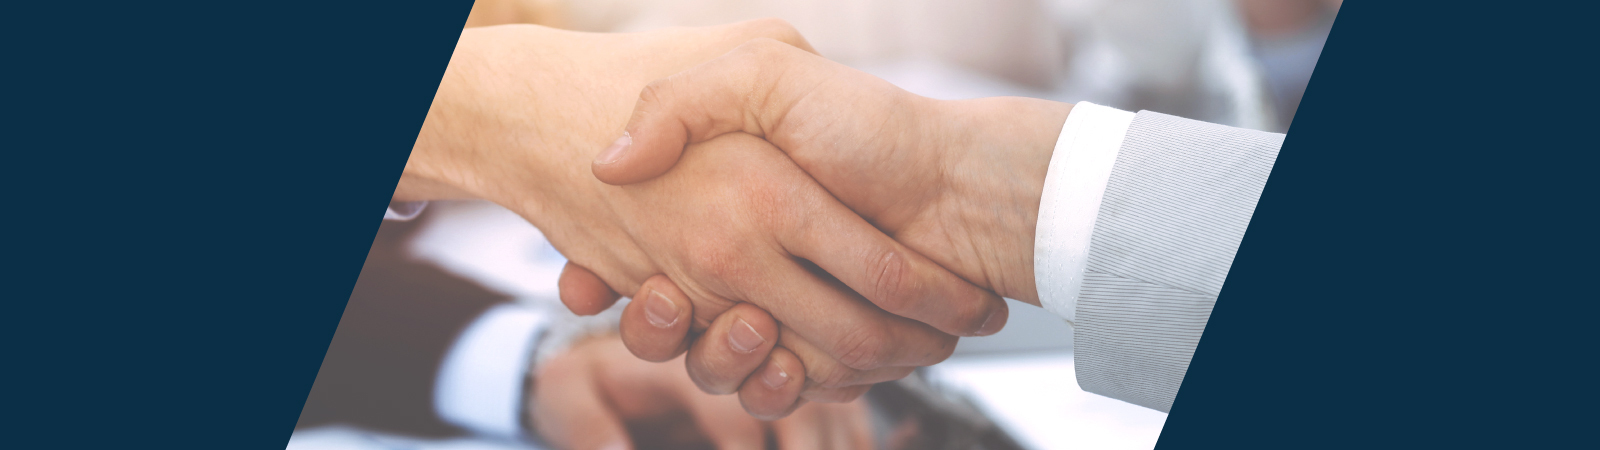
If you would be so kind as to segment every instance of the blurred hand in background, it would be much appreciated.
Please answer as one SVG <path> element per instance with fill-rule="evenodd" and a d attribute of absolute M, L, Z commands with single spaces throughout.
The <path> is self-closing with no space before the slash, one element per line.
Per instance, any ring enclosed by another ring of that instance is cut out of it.
<path fill-rule="evenodd" d="M 698 391 L 685 373 L 675 365 L 650 363 L 634 358 L 616 337 L 586 340 L 562 355 L 543 363 L 535 377 L 535 384 L 528 408 L 531 424 L 541 437 L 559 448 L 577 450 L 680 449 L 712 448 L 725 450 L 767 448 L 770 441 L 779 449 L 873 449 L 871 424 L 863 401 L 839 404 L 804 404 L 787 418 L 765 423 L 746 414 L 733 398 L 708 395 Z"/>

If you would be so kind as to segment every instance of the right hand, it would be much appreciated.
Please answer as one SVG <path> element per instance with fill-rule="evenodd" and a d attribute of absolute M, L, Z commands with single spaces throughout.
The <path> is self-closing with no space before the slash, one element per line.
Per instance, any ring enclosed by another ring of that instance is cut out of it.
<path fill-rule="evenodd" d="M 926 310 L 957 320 L 944 323 L 992 332 L 1004 323 L 1005 303 L 947 273 L 958 284 L 941 286 L 942 279 L 918 279 L 914 268 L 938 269 L 851 213 L 766 141 L 736 133 L 700 144 L 668 175 L 637 185 L 608 189 L 591 204 L 564 205 L 563 214 L 596 210 L 606 220 L 574 232 L 623 234 L 628 239 L 582 239 L 623 254 L 638 252 L 669 257 L 645 260 L 656 265 L 600 262 L 621 270 L 659 270 L 667 276 L 651 278 L 638 288 L 623 321 L 643 325 L 624 328 L 623 339 L 640 358 L 661 362 L 689 349 L 688 370 L 706 392 L 723 394 L 739 391 L 753 415 L 781 417 L 799 394 L 816 401 L 848 401 L 866 390 L 869 384 L 902 378 L 916 367 L 934 364 L 949 356 L 957 339 L 925 323 L 888 313 L 872 304 L 890 299 L 908 305 L 947 302 L 942 308 Z M 748 375 L 765 364 L 784 365 L 783 352 L 766 353 L 781 341 L 781 349 L 799 360 L 784 372 L 807 375 L 803 393 L 797 376 L 782 386 L 759 387 Z M 569 266 L 562 279 L 563 298 L 574 297 L 574 286 L 599 278 L 584 265 Z M 611 243 L 635 242 L 636 248 Z M 690 331 L 703 332 L 691 340 Z"/>
<path fill-rule="evenodd" d="M 1038 306 L 1032 259 L 1035 227 L 1045 175 L 1056 141 L 1072 105 L 1036 99 L 1011 98 L 941 101 L 917 96 L 869 75 L 775 40 L 754 40 L 716 59 L 649 84 L 640 96 L 627 128 L 631 145 L 607 148 L 592 164 L 593 175 L 606 183 L 628 185 L 677 174 L 702 146 L 692 144 L 743 132 L 760 136 L 778 147 L 841 202 L 901 243 L 978 286 Z M 877 304 L 891 313 L 926 320 L 950 309 L 947 303 L 914 301 Z M 637 315 L 623 315 L 624 334 L 657 334 Z M 750 373 L 731 370 L 704 375 L 741 380 Z M 779 406 L 746 400 L 751 412 L 778 410 Z M 690 361 L 696 360 L 700 347 L 690 350 Z M 817 234 L 810 239 L 831 240 L 835 237 Z"/>
<path fill-rule="evenodd" d="M 992 293 L 976 287 L 897 242 L 842 205 L 766 142 L 740 135 L 705 143 L 700 157 L 685 157 L 675 175 L 622 188 L 597 182 L 586 167 L 597 149 L 620 134 L 638 92 L 652 79 L 682 71 L 760 36 L 784 38 L 785 45 L 805 47 L 804 40 L 779 21 L 756 21 L 719 27 L 671 29 L 635 34 L 579 33 L 532 26 L 502 26 L 464 30 L 395 193 L 397 201 L 459 197 L 489 199 L 530 220 L 573 264 L 562 280 L 562 299 L 575 313 L 593 313 L 610 305 L 619 292 L 638 292 L 639 304 L 669 296 L 661 329 L 677 335 L 656 353 L 634 350 L 649 360 L 667 360 L 690 345 L 685 337 L 692 331 L 746 338 L 722 360 L 702 350 L 688 360 L 703 369 L 695 380 L 710 393 L 732 393 L 778 344 L 804 365 L 812 398 L 843 401 L 864 390 L 866 384 L 894 379 L 949 356 L 959 335 L 990 335 L 1004 323 L 1006 304 Z M 748 303 L 763 307 L 784 324 L 731 320 L 723 329 L 714 319 Z M 670 292 L 646 290 L 645 280 L 662 273 L 678 287 Z M 793 396 L 798 387 L 784 386 L 778 394 Z"/>
<path fill-rule="evenodd" d="M 779 148 L 840 201 L 901 242 L 980 287 L 1037 306 L 1039 302 L 1033 275 L 1033 237 L 1046 171 L 1071 104 L 1028 98 L 1005 97 L 944 101 L 917 96 L 873 76 L 775 40 L 757 38 L 716 59 L 648 84 L 641 94 L 625 131 L 631 138 L 627 147 L 614 145 L 596 157 L 591 169 L 597 179 L 612 185 L 631 185 L 668 173 L 692 144 L 730 133 L 745 133 L 764 138 Z M 879 305 L 892 312 L 917 319 L 930 315 L 916 309 L 943 305 Z"/>

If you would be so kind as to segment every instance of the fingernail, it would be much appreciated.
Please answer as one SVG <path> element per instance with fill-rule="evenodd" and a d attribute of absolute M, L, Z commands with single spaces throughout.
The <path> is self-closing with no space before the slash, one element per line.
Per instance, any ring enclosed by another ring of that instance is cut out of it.
<path fill-rule="evenodd" d="M 616 162 L 631 146 L 632 142 L 631 135 L 627 132 L 625 132 L 598 156 L 597 161 L 600 164 L 610 164 Z"/>
<path fill-rule="evenodd" d="M 765 385 L 772 389 L 778 389 L 785 385 L 790 376 L 775 363 L 769 362 L 761 375 L 761 379 Z"/>
<path fill-rule="evenodd" d="M 741 353 L 751 353 L 760 347 L 766 340 L 758 333 L 746 322 L 742 319 L 738 319 L 738 321 L 732 328 L 729 335 L 729 344 L 737 351 Z"/>
<path fill-rule="evenodd" d="M 992 335 L 1000 331 L 1003 327 L 1005 323 L 1005 310 L 996 310 L 991 312 L 979 330 L 977 335 L 982 336 L 987 336 Z"/>
<path fill-rule="evenodd" d="M 662 294 L 652 289 L 644 308 L 647 319 L 651 324 L 659 328 L 668 328 L 674 325 L 679 317 L 679 311 L 677 306 Z"/>
<path fill-rule="evenodd" d="M 628 445 L 624 442 L 614 442 L 601 448 L 601 450 L 628 450 Z"/>

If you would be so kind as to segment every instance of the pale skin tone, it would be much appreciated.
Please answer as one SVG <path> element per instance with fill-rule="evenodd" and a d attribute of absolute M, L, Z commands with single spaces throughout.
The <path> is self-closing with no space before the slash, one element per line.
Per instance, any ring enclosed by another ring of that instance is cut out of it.
<path fill-rule="evenodd" d="M 615 336 L 593 338 L 540 365 L 531 397 L 527 398 L 530 424 L 544 440 L 558 448 L 578 450 L 625 450 L 635 448 L 674 449 L 715 448 L 721 450 L 764 449 L 769 438 L 781 449 L 871 449 L 873 442 L 864 401 L 837 404 L 809 403 L 780 420 L 765 422 L 747 415 L 735 398 L 709 395 L 699 391 L 684 371 L 672 365 L 655 364 L 635 358 Z"/>
<path fill-rule="evenodd" d="M 686 145 L 736 131 L 760 136 L 778 147 L 845 204 L 904 243 L 975 283 L 1007 297 L 1039 306 L 1032 268 L 1033 230 L 1050 156 L 1072 104 L 1025 98 L 990 98 L 947 102 L 917 96 L 867 74 L 772 40 L 757 40 L 691 70 L 653 82 L 642 95 L 627 129 L 631 145 L 620 151 L 614 144 L 595 159 L 592 172 L 602 181 L 621 185 L 642 181 L 668 171 Z"/>
<path fill-rule="evenodd" d="M 760 37 L 799 49 L 809 48 L 792 30 L 778 21 L 757 21 L 726 26 L 632 34 L 575 33 L 532 26 L 505 26 L 464 30 L 394 196 L 399 201 L 470 198 L 491 200 L 533 222 L 573 264 L 561 279 L 563 301 L 577 313 L 593 313 L 610 305 L 619 292 L 636 293 L 626 316 L 651 325 L 650 331 L 624 330 L 623 337 L 637 356 L 660 362 L 692 349 L 685 361 L 692 380 L 705 391 L 721 394 L 737 392 L 748 411 L 770 419 L 792 412 L 800 397 L 822 401 L 850 401 L 874 383 L 903 377 L 915 367 L 936 363 L 950 355 L 957 335 L 989 335 L 1004 325 L 1005 305 L 992 291 L 979 287 L 891 238 L 897 231 L 861 218 L 765 141 L 740 134 L 708 141 L 682 160 L 677 173 L 623 188 L 604 184 L 592 177 L 589 166 L 598 150 L 621 133 L 639 93 L 649 81 L 688 69 Z M 758 368 L 774 378 L 750 377 Z"/>
<path fill-rule="evenodd" d="M 1040 305 L 1032 266 L 1034 231 L 1046 171 L 1057 138 L 1072 104 L 1011 97 L 944 102 L 913 95 L 874 77 L 773 40 L 757 40 L 693 69 L 656 81 L 646 88 L 626 129 L 628 135 L 600 153 L 591 167 L 598 180 L 624 185 L 676 173 L 697 150 L 695 144 L 730 134 L 755 134 L 776 145 L 839 200 L 902 243 L 978 286 L 1036 306 Z M 656 332 L 635 316 L 624 316 L 623 333 Z M 739 378 L 749 372 L 718 373 L 718 377 Z"/>

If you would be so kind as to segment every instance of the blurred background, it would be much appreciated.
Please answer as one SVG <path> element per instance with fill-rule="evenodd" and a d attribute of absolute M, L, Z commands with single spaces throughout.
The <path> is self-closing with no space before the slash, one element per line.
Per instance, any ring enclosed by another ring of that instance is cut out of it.
<path fill-rule="evenodd" d="M 1087 101 L 1131 111 L 1152 110 L 1211 122 L 1275 132 L 1287 132 L 1341 2 L 1323 0 L 847 0 L 479 0 L 466 26 L 527 23 L 592 32 L 632 32 L 664 27 L 713 25 L 764 17 L 779 17 L 793 24 L 822 55 L 880 77 L 918 94 L 945 99 L 1003 96 L 1027 96 L 1067 102 Z M 1071 328 L 1049 312 L 1013 301 L 1008 327 L 996 336 L 962 339 L 955 356 L 926 373 L 931 382 L 964 395 L 1027 448 L 1085 448 L 1134 449 L 1154 447 L 1167 414 L 1082 392 L 1073 374 Z M 406 258 L 426 262 L 524 303 L 547 306 L 557 303 L 556 280 L 565 260 L 529 223 L 494 204 L 475 202 L 435 203 L 411 225 L 403 240 L 384 243 Z M 289 448 L 503 448 L 504 444 L 459 439 L 432 440 L 336 426 L 297 429 Z"/>
<path fill-rule="evenodd" d="M 1276 132 L 1287 130 L 1341 2 L 1335 0 L 603 0 L 514 0 L 477 3 L 468 27 L 507 23 L 529 23 L 592 32 L 630 32 L 670 26 L 708 26 L 764 17 L 780 17 L 795 26 L 823 56 L 877 75 L 921 95 L 949 99 L 1015 95 L 1071 102 L 1083 100 L 1133 111 L 1147 109 L 1204 121 Z"/>

